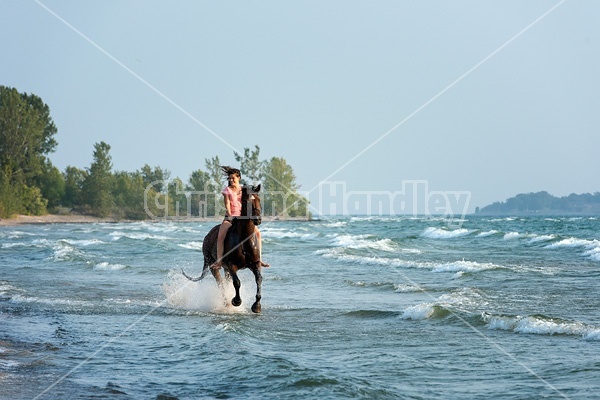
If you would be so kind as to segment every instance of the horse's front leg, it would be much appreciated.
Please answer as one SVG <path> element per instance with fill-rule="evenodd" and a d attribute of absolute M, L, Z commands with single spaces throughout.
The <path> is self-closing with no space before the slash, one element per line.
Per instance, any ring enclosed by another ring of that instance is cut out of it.
<path fill-rule="evenodd" d="M 255 313 L 260 313 L 261 311 L 261 305 L 260 301 L 262 296 L 261 295 L 262 278 L 261 269 L 259 265 L 257 264 L 256 266 L 252 268 L 252 270 L 254 274 L 257 287 L 256 298 L 256 300 L 251 309 Z"/>
<path fill-rule="evenodd" d="M 223 279 L 221 278 L 221 274 L 219 269 L 212 269 L 211 267 L 211 272 L 215 279 L 219 288 L 223 301 L 225 306 L 229 305 L 228 304 L 227 298 L 225 292 L 225 287 Z"/>
<path fill-rule="evenodd" d="M 231 266 L 229 270 L 235 291 L 235 297 L 232 299 L 231 304 L 236 307 L 240 306 L 242 304 L 242 300 L 240 296 L 240 289 L 241 283 L 237 273 L 239 271 L 238 270 L 237 266 Z"/>

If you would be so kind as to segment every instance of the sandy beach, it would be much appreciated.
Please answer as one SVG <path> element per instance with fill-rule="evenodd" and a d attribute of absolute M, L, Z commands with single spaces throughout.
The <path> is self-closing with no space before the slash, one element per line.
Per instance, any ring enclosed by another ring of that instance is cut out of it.
<path fill-rule="evenodd" d="M 68 215 L 46 214 L 48 215 L 36 216 L 19 215 L 13 218 L 7 219 L 0 219 L 0 226 L 13 226 L 25 224 L 41 224 L 64 223 L 90 223 L 113 222 L 117 222 L 117 219 L 105 218 L 101 218 L 84 215 Z"/>
<path fill-rule="evenodd" d="M 132 220 L 112 218 L 102 218 L 86 215 L 68 215 L 49 214 L 40 216 L 31 216 L 21 215 L 8 219 L 0 219 L 0 226 L 14 226 L 26 224 L 50 224 L 73 223 L 106 223 L 129 222 L 142 222 Z M 215 218 L 187 217 L 173 217 L 165 219 L 154 219 L 142 220 L 145 222 L 158 222 L 162 221 L 183 222 L 205 222 L 209 221 L 218 223 L 223 219 L 219 217 Z M 290 221 L 308 221 L 309 219 L 305 218 L 289 217 L 285 218 L 269 217 L 263 217 L 263 222 Z"/>

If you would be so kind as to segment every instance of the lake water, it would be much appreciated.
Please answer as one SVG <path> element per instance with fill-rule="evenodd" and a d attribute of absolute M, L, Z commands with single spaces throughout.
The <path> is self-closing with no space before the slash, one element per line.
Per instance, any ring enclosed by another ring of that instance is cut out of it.
<path fill-rule="evenodd" d="M 600 218 L 502 218 L 469 216 L 462 224 L 449 226 L 444 219 L 405 217 L 343 217 L 311 222 L 265 222 L 262 226 L 265 259 L 272 267 L 264 270 L 262 313 L 256 316 L 250 310 L 256 289 L 251 271 L 241 271 L 243 304 L 240 308 L 225 307 L 212 276 L 196 284 L 185 279 L 180 270 L 198 276 L 202 267 L 201 243 L 213 223 L 168 223 L 65 224 L 0 227 L 0 399 L 148 399 L 245 398 L 510 399 L 600 399 Z"/>

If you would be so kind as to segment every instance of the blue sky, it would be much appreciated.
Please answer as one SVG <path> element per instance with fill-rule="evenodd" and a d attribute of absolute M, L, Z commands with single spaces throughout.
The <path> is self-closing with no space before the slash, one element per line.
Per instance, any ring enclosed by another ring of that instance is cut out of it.
<path fill-rule="evenodd" d="M 223 163 L 234 164 L 233 151 L 259 144 L 262 158 L 284 157 L 294 169 L 298 182 L 318 208 L 317 186 L 324 180 L 343 182 L 347 191 L 400 191 L 404 181 L 426 181 L 430 191 L 470 191 L 469 210 L 524 192 L 545 190 L 557 196 L 599 191 L 600 105 L 600 3 L 591 0 L 543 1 L 338 1 L 266 2 L 148 1 L 2 0 L 0 84 L 39 95 L 49 105 L 57 127 L 59 147 L 50 159 L 61 170 L 70 165 L 85 169 L 92 161 L 93 144 L 102 140 L 110 144 L 115 170 L 135 171 L 145 164 L 164 167 L 185 181 L 193 170 L 204 169 L 204 159 L 218 155 Z"/>

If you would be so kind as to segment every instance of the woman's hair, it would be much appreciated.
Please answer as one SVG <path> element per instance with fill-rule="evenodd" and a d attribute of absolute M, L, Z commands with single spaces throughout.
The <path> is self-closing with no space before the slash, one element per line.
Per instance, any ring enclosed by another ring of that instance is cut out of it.
<path fill-rule="evenodd" d="M 228 166 L 221 166 L 221 168 L 223 172 L 223 174 L 227 176 L 233 174 L 234 174 L 241 178 L 241 173 L 239 169 L 230 167 Z"/>

